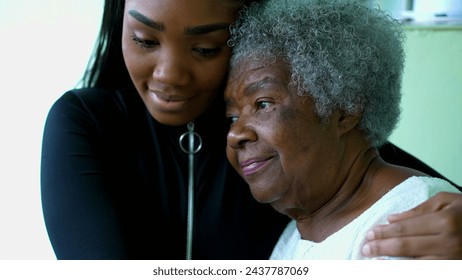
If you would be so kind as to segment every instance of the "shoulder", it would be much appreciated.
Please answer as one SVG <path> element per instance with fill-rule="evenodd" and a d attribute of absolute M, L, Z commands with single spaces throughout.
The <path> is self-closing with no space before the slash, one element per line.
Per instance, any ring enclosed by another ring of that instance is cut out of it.
<path fill-rule="evenodd" d="M 82 89 L 77 89 L 66 92 L 52 105 L 49 113 L 49 117 L 54 116 L 64 116 L 81 119 L 82 118 L 90 118 L 94 120 L 107 121 L 113 122 L 117 120 L 127 119 L 129 112 L 139 112 L 142 105 L 142 103 L 137 97 L 135 93 L 117 90 L 111 90 L 96 88 L 84 88 Z"/>
<path fill-rule="evenodd" d="M 458 192 L 458 190 L 447 181 L 437 178 L 425 176 L 413 176 L 408 178 L 393 188 L 383 196 L 362 214 L 365 218 L 375 220 L 380 220 L 380 222 L 386 222 L 386 217 L 390 214 L 408 210 L 414 207 L 440 192 Z"/>
<path fill-rule="evenodd" d="M 438 178 L 425 176 L 411 176 L 393 188 L 374 204 L 370 209 L 375 209 L 379 213 L 386 212 L 383 214 L 392 214 L 390 213 L 405 211 L 414 207 L 430 198 L 440 192 L 458 192 L 458 190 L 447 181 Z"/>
<path fill-rule="evenodd" d="M 130 126 L 130 122 L 136 122 L 136 120 L 143 116 L 144 111 L 142 102 L 135 93 L 115 90 L 110 90 L 95 88 L 86 88 L 67 91 L 50 107 L 45 126 L 46 131 L 66 130 L 91 132 L 108 134 L 121 133 Z"/>
<path fill-rule="evenodd" d="M 85 110 L 89 112 L 108 111 L 108 110 L 117 111 L 121 112 L 126 110 L 127 103 L 122 92 L 114 90 L 109 90 L 94 88 L 85 88 L 83 89 L 79 89 L 71 90 L 65 93 L 56 101 L 52 107 L 52 110 L 56 108 L 72 106 L 75 109 L 81 108 L 79 109 Z"/>
<path fill-rule="evenodd" d="M 452 192 L 459 193 L 458 189 L 454 187 L 451 183 L 445 180 L 439 178 L 426 176 L 412 176 L 403 182 L 395 188 L 397 193 L 406 192 L 411 192 L 413 196 L 422 196 L 422 199 L 427 199 L 435 195 L 440 192 Z"/>

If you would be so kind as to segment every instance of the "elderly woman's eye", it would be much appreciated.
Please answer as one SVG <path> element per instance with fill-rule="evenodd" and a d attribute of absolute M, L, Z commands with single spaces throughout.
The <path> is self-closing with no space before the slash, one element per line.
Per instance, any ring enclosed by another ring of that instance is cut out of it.
<path fill-rule="evenodd" d="M 228 116 L 227 118 L 228 122 L 228 126 L 229 124 L 230 126 L 235 123 L 238 119 L 238 117 L 236 116 Z"/>
<path fill-rule="evenodd" d="M 266 101 L 259 101 L 258 100 L 257 105 L 259 109 L 264 109 L 268 108 L 271 104 L 270 102 Z"/>

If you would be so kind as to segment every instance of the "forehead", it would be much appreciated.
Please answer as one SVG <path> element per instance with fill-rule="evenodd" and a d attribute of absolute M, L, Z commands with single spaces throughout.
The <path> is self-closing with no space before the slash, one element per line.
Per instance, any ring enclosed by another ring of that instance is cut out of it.
<path fill-rule="evenodd" d="M 264 79 L 277 80 L 286 84 L 288 84 L 290 80 L 290 75 L 289 66 L 281 60 L 271 61 L 266 61 L 257 59 L 253 60 L 246 60 L 236 64 L 230 70 L 227 85 L 226 92 L 230 91 L 243 90 L 243 87 L 247 87 L 251 84 L 256 83 Z"/>
<path fill-rule="evenodd" d="M 142 13 L 146 16 L 154 18 L 156 20 L 167 20 L 186 21 L 193 19 L 198 22 L 191 22 L 191 24 L 198 24 L 212 20 L 234 20 L 236 10 L 241 5 L 237 5 L 235 1 L 227 0 L 148 0 L 126 0 L 125 7 L 126 10 L 134 9 Z"/>

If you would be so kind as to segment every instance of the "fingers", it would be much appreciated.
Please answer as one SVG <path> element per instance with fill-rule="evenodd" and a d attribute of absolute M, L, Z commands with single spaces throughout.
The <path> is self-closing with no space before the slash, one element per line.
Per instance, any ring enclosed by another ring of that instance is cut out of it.
<path fill-rule="evenodd" d="M 393 256 L 410 257 L 412 258 L 422 256 L 423 253 L 428 252 L 435 254 L 435 250 L 439 250 L 439 248 L 435 248 L 435 242 L 432 243 L 432 238 L 436 237 L 436 244 L 438 244 L 438 238 L 440 233 L 436 225 L 439 221 L 432 219 L 428 221 L 419 217 L 398 222 L 386 225 L 379 225 L 367 232 L 366 237 L 366 242 L 361 252 L 367 257 L 378 256 Z M 422 230 L 418 225 L 426 221 L 428 226 Z"/>
<path fill-rule="evenodd" d="M 419 253 L 418 255 L 419 247 L 413 246 L 417 240 L 408 238 L 389 238 L 391 239 L 376 240 L 370 241 L 364 244 L 362 250 L 362 254 L 367 257 L 387 256 L 400 257 L 404 257 L 413 258 L 417 256 L 422 256 Z M 425 241 L 426 240 L 421 240 L 422 244 L 425 248 L 420 248 L 421 250 L 426 251 L 434 249 L 430 243 Z M 418 238 L 421 239 L 421 237 Z"/>
<path fill-rule="evenodd" d="M 367 257 L 387 256 L 412 258 L 419 259 L 462 259 L 462 252 L 460 249 L 461 245 L 458 240 L 451 239 L 447 239 L 447 242 L 441 244 L 441 240 L 446 238 L 443 236 L 434 235 L 432 236 L 414 237 L 396 238 L 376 240 L 365 243 L 362 249 L 362 254 Z"/>
<path fill-rule="evenodd" d="M 407 257 L 419 259 L 462 259 L 462 195 L 459 193 L 450 193 L 444 192 L 436 195 L 411 210 L 398 214 L 389 216 L 389 225 L 381 225 L 372 229 L 367 233 L 365 243 L 362 249 L 363 254 L 368 257 L 388 256 L 401 257 Z"/>
<path fill-rule="evenodd" d="M 461 217 L 462 213 L 460 205 L 447 207 L 437 212 L 420 215 L 388 224 L 378 226 L 370 230 L 366 235 L 366 242 L 363 248 L 363 254 L 368 257 L 388 255 L 386 256 L 395 256 L 410 257 L 422 259 L 462 259 L 462 224 Z"/>
<path fill-rule="evenodd" d="M 366 235 L 366 240 L 383 239 L 401 237 L 424 235 L 433 235 L 441 233 L 441 227 L 446 228 L 450 226 L 444 225 L 445 221 L 440 219 L 439 214 L 431 213 L 432 214 L 423 215 L 419 216 L 397 221 L 386 225 L 379 225 L 370 230 Z"/>

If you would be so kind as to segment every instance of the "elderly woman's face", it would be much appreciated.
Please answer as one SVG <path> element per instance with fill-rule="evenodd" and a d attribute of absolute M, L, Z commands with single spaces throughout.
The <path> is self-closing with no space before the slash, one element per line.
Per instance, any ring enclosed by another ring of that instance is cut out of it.
<path fill-rule="evenodd" d="M 299 207 L 307 208 L 301 205 L 317 198 L 327 190 L 329 179 L 336 174 L 330 174 L 335 165 L 339 143 L 338 134 L 334 124 L 322 124 L 317 116 L 313 111 L 313 103 L 310 97 L 299 95 L 290 91 L 289 86 L 290 74 L 286 65 L 280 62 L 273 63 L 266 67 L 261 63 L 253 61 L 234 69 L 230 75 L 225 93 L 226 107 L 226 113 L 231 122 L 230 128 L 227 138 L 227 155 L 231 164 L 249 184 L 253 195 L 258 201 L 272 204 L 275 209 L 283 213 Z"/>
<path fill-rule="evenodd" d="M 228 1 L 204 0 L 193 1 L 185 0 L 126 0 L 123 25 L 122 45 L 124 58 L 128 71 L 140 96 L 153 117 L 163 124 L 172 125 L 181 125 L 197 118 L 210 104 L 223 87 L 225 81 L 230 53 L 227 43 L 229 37 L 228 26 L 233 22 L 235 15 L 235 10 Z"/>

